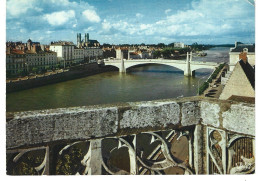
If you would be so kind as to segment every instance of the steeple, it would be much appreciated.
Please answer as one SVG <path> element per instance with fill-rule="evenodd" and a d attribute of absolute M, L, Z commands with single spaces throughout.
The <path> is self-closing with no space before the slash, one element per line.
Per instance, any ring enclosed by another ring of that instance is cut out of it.
<path fill-rule="evenodd" d="M 89 42 L 89 33 L 87 33 L 87 42 Z"/>

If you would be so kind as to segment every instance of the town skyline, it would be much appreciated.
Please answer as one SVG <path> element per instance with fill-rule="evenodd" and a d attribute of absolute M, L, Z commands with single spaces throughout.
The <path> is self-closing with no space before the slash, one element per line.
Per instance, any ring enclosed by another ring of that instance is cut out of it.
<path fill-rule="evenodd" d="M 48 44 L 52 41 L 62 40 L 76 42 L 75 34 L 80 33 L 89 33 L 92 39 L 97 39 L 101 44 L 105 43 L 114 44 L 152 44 L 163 43 L 168 44 L 174 42 L 183 42 L 188 45 L 197 42 L 203 44 L 218 44 L 233 43 L 236 41 L 241 41 L 247 43 L 255 43 L 255 11 L 254 7 L 244 0 L 229 0 L 214 2 L 203 0 L 187 1 L 189 0 L 178 2 L 174 0 L 167 0 L 158 2 L 154 1 L 134 1 L 121 3 L 117 0 L 75 1 L 71 0 L 35 1 L 27 1 L 7 0 L 6 7 L 6 41 L 26 41 L 30 38 L 34 41 L 38 41 L 44 44 Z"/>

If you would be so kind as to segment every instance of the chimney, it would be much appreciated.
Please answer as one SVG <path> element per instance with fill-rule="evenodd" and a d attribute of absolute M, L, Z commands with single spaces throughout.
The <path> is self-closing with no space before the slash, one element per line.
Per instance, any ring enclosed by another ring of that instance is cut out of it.
<path fill-rule="evenodd" d="M 243 60 L 243 61 L 246 65 L 247 61 L 247 52 L 241 52 L 239 55 L 239 60 Z"/>

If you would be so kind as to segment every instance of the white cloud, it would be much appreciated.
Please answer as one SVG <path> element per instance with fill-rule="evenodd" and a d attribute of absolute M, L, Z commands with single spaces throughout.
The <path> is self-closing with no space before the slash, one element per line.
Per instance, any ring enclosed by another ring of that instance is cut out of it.
<path fill-rule="evenodd" d="M 167 14 L 173 10 L 169 9 L 166 9 L 165 12 L 165 14 Z"/>
<path fill-rule="evenodd" d="M 49 34 L 50 34 L 54 32 L 55 31 L 51 31 L 49 30 L 44 33 Z"/>
<path fill-rule="evenodd" d="M 84 13 L 82 13 L 84 17 L 85 17 L 87 21 L 97 23 L 101 21 L 101 19 L 100 18 L 94 10 L 89 9 L 84 11 L 82 12 Z"/>
<path fill-rule="evenodd" d="M 109 31 L 111 28 L 112 27 L 110 23 L 105 19 L 104 19 L 102 23 L 102 27 L 105 31 Z"/>
<path fill-rule="evenodd" d="M 35 4 L 36 0 L 29 0 L 31 1 L 25 0 L 8 0 L 6 4 L 7 12 L 10 15 L 16 17 L 22 14 L 25 14 L 29 9 L 33 9 L 34 7 L 34 2 Z"/>
<path fill-rule="evenodd" d="M 136 17 L 138 18 L 142 18 L 144 15 L 140 13 L 136 13 Z"/>
<path fill-rule="evenodd" d="M 62 25 L 68 22 L 70 19 L 75 18 L 75 14 L 74 10 L 68 10 L 70 11 L 65 12 L 67 11 L 54 12 L 54 13 L 44 15 L 44 17 L 43 18 L 48 21 L 48 23 L 54 26 L 57 26 Z"/>
<path fill-rule="evenodd" d="M 22 33 L 26 33 L 28 31 L 25 29 L 20 29 L 21 34 Z"/>

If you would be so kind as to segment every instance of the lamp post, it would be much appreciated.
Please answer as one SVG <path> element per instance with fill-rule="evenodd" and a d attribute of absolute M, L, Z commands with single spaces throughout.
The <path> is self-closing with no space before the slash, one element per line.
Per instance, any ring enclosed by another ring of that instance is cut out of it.
<path fill-rule="evenodd" d="M 198 81 L 197 90 L 198 88 L 197 95 L 199 95 L 199 84 L 200 80 L 206 77 L 208 75 L 201 77 Z"/>

